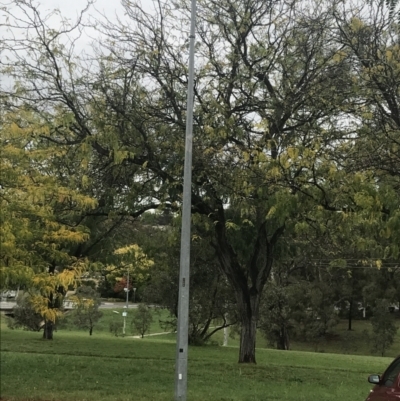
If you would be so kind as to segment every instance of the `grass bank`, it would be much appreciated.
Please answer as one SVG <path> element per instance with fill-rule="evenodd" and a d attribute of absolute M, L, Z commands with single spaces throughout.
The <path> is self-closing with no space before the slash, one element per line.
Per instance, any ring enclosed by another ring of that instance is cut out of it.
<path fill-rule="evenodd" d="M 3 326 L 1 332 L 1 396 L 11 400 L 84 401 L 126 401 L 130 400 L 147 401 L 162 401 L 173 400 L 175 355 L 175 345 L 168 336 L 164 341 L 164 336 L 145 339 L 117 338 L 98 331 L 91 338 L 85 332 L 57 331 L 54 341 L 45 341 L 40 338 L 40 334 L 8 329 Z M 391 359 L 367 356 L 356 356 L 295 351 L 285 352 L 268 349 L 257 349 L 257 366 L 237 365 L 237 347 L 206 346 L 202 347 L 191 347 L 189 353 L 189 381 L 188 400 L 195 401 L 213 400 L 228 401 L 272 400 L 287 401 L 331 401 L 339 399 L 343 401 L 363 401 L 371 387 L 365 380 L 369 373 L 382 371 Z"/>

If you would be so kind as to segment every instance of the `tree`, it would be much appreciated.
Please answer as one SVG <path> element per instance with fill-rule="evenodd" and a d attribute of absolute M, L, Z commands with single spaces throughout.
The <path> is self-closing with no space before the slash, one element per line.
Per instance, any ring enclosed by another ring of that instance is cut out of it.
<path fill-rule="evenodd" d="M 46 61 L 46 49 L 55 55 L 53 67 L 58 68 L 57 62 L 66 54 L 68 46 L 57 41 L 59 34 L 49 32 L 46 18 L 42 19 L 37 9 L 31 1 L 11 2 L 1 11 L 7 14 L 16 9 L 32 12 L 30 22 L 11 18 L 9 27 L 15 32 L 21 30 L 26 33 L 31 22 L 35 31 L 41 26 L 47 32 L 34 53 L 20 55 L 32 68 L 38 67 L 35 73 L 27 75 L 20 81 L 15 73 L 5 65 L 15 46 L 9 43 L 2 48 L 2 67 L 15 85 L 16 92 L 6 90 L 7 85 L 1 88 L 1 111 L 7 113 L 2 121 L 2 155 L 6 156 L 2 161 L 1 171 L 2 199 L 2 234 L 4 255 L 1 278 L 7 283 L 17 282 L 36 289 L 35 307 L 45 316 L 46 324 L 45 337 L 52 337 L 52 322 L 60 312 L 65 289 L 76 284 L 74 277 L 79 277 L 88 265 L 87 257 L 96 254 L 97 258 L 105 253 L 110 246 L 104 246 L 104 242 L 121 222 L 120 202 L 105 202 L 123 194 L 115 188 L 120 185 L 115 178 L 118 174 L 113 167 L 107 168 L 99 167 L 97 155 L 91 155 L 91 145 L 75 139 L 74 112 L 68 108 L 75 101 L 64 103 L 52 102 L 54 92 L 41 79 L 48 74 L 42 74 L 49 65 Z M 16 88 L 26 79 L 32 84 L 43 83 L 39 91 L 44 90 L 43 98 L 32 103 Z M 66 70 L 58 70 L 56 81 L 61 84 L 63 72 L 69 71 L 76 78 L 72 61 Z M 31 265 L 41 274 L 31 285 Z M 64 20 L 61 30 L 64 34 L 71 31 Z M 22 96 L 18 102 L 13 95 L 18 93 Z M 133 218 L 142 212 L 128 214 Z M 139 210 L 148 208 L 142 205 Z M 32 38 L 28 33 L 28 41 Z"/>
<path fill-rule="evenodd" d="M 134 313 L 134 316 L 132 320 L 132 324 L 134 327 L 134 329 L 141 335 L 142 339 L 146 333 L 149 332 L 151 324 L 153 321 L 153 317 L 152 312 L 148 306 L 144 304 L 139 304 L 138 307 Z"/>
<path fill-rule="evenodd" d="M 368 214 L 378 238 L 376 239 L 382 249 L 381 255 L 388 262 L 395 262 L 399 255 L 399 251 L 400 197 L 400 153 L 399 149 L 400 117 L 400 50 L 398 44 L 398 25 L 391 16 L 383 1 L 370 6 L 366 5 L 360 9 L 343 8 L 342 12 L 335 14 L 339 28 L 338 41 L 343 45 L 344 56 L 353 60 L 352 71 L 357 90 L 355 94 L 354 107 L 354 115 L 360 123 L 357 130 L 357 140 L 351 156 L 353 159 L 352 168 L 359 170 L 363 169 L 373 175 L 375 180 L 375 194 L 371 190 L 368 196 L 359 199 Z M 398 2 L 385 2 L 392 5 Z"/>
<path fill-rule="evenodd" d="M 92 335 L 94 326 L 102 316 L 103 314 L 99 309 L 100 304 L 101 304 L 98 292 L 94 289 L 88 286 L 81 286 L 77 288 L 74 296 L 69 299 L 74 303 L 73 322 L 78 328 L 85 329 L 89 330 L 89 335 Z"/>
<path fill-rule="evenodd" d="M 140 287 L 149 277 L 149 269 L 154 265 L 154 261 L 150 258 L 147 255 L 138 244 L 132 244 L 115 249 L 113 253 L 114 256 L 105 267 L 103 271 L 104 280 L 109 282 L 113 287 L 114 293 L 125 294 L 124 298 L 126 297 L 125 288 L 127 288 L 129 292 L 134 288 Z M 129 284 L 128 281 L 128 273 L 129 275 Z"/>
<path fill-rule="evenodd" d="M 295 293 L 293 299 L 297 307 L 294 314 L 294 319 L 296 322 L 296 336 L 306 341 L 312 342 L 317 350 L 319 342 L 329 334 L 339 321 L 337 314 L 334 309 L 334 303 L 332 298 L 333 292 L 329 283 L 321 282 L 314 282 L 312 283 L 302 283 L 296 286 Z"/>
<path fill-rule="evenodd" d="M 398 0 L 381 0 L 377 3 L 381 5 L 385 4 L 384 5 L 389 9 L 389 17 L 392 18 L 396 15 L 396 11 L 397 13 L 397 22 L 400 23 L 400 11 L 398 8 L 398 6 L 400 3 Z M 369 3 L 373 3 L 373 0 L 369 0 Z"/>
<path fill-rule="evenodd" d="M 130 284 L 128 286 L 127 279 L 128 278 L 122 277 L 120 280 L 116 281 L 116 282 L 114 286 L 114 292 L 120 294 L 122 294 L 124 299 L 126 297 L 126 293 L 125 289 L 128 288 L 128 291 L 131 291 L 133 287 L 132 282 L 128 283 Z"/>
<path fill-rule="evenodd" d="M 262 305 L 261 312 L 260 327 L 267 339 L 279 349 L 287 350 L 290 349 L 290 339 L 295 338 L 299 340 L 313 343 L 317 350 L 320 341 L 328 335 L 339 321 L 337 314 L 334 308 L 335 302 L 335 289 L 327 282 L 316 279 L 307 281 L 305 280 L 295 280 L 292 278 L 290 283 L 284 285 L 274 282 L 268 283 L 268 287 L 272 287 L 265 295 Z"/>
<path fill-rule="evenodd" d="M 340 140 L 340 133 L 323 130 L 320 124 L 330 126 L 332 110 L 337 103 L 345 101 L 341 93 L 332 94 L 333 87 L 338 87 L 338 79 L 346 80 L 345 67 L 335 56 L 336 50 L 327 38 L 328 15 L 324 12 L 318 20 L 302 9 L 302 16 L 296 19 L 289 6 L 260 1 L 215 3 L 203 2 L 198 15 L 200 22 L 198 52 L 205 57 L 198 70 L 195 92 L 195 138 L 203 138 L 194 143 L 192 211 L 208 218 L 210 231 L 214 232 L 213 245 L 219 258 L 221 271 L 227 278 L 235 294 L 241 321 L 240 362 L 255 362 L 255 341 L 260 297 L 273 264 L 275 248 L 289 221 L 299 213 L 297 206 L 302 205 L 298 183 L 309 186 L 313 176 L 321 174 L 318 150 L 312 157 L 309 150 L 323 143 Z M 150 117 L 145 124 L 134 124 L 146 154 L 151 153 L 152 159 L 145 162 L 151 176 L 157 176 L 165 186 L 171 202 L 179 202 L 181 165 L 176 163 L 182 153 L 181 133 L 184 127 L 184 96 L 187 79 L 186 64 L 181 54 L 179 39 L 174 41 L 171 36 L 181 33 L 175 21 L 180 18 L 159 4 L 159 18 L 145 15 L 138 4 L 125 2 L 126 11 L 133 23 L 103 26 L 103 32 L 111 38 L 106 53 L 114 56 L 105 68 L 120 72 L 121 65 L 130 65 L 127 49 L 114 44 L 123 43 L 129 45 L 129 54 L 137 54 L 133 73 L 148 77 L 152 91 L 142 89 L 142 103 Z M 104 82 L 103 87 L 115 119 L 123 117 L 115 100 L 124 96 L 115 81 Z M 323 110 L 312 108 L 316 103 L 325 105 Z M 318 201 L 322 192 L 315 185 Z M 118 79 L 130 85 L 122 74 Z M 165 132 L 173 140 L 165 140 Z M 294 159 L 302 165 L 293 166 Z M 278 23 L 281 18 L 288 23 Z M 180 143 L 174 150 L 173 143 Z M 133 114 L 129 121 L 134 123 Z"/>
<path fill-rule="evenodd" d="M 386 350 L 393 344 L 395 336 L 397 332 L 397 328 L 395 323 L 390 313 L 388 308 L 389 304 L 386 300 L 380 300 L 377 304 L 373 311 L 373 317 L 371 318 L 372 330 L 372 335 L 370 339 L 372 343 L 373 350 L 381 354 L 381 356 L 384 356 Z"/>
<path fill-rule="evenodd" d="M 391 265 L 387 266 L 383 264 L 381 269 L 377 270 L 368 269 L 368 281 L 364 286 L 363 291 L 363 295 L 367 305 L 373 312 L 382 302 L 386 302 L 388 308 L 399 303 L 400 272 L 399 268 L 392 268 Z"/>
<path fill-rule="evenodd" d="M 45 322 L 44 338 L 52 339 L 52 328 L 55 321 L 61 314 L 63 296 L 67 288 L 75 285 L 86 264 L 85 260 L 72 256 L 68 250 L 69 245 L 83 242 L 89 237 L 84 225 L 74 221 L 75 213 L 90 209 L 96 204 L 94 200 L 59 182 L 53 163 L 53 156 L 63 154 L 63 149 L 56 149 L 43 145 L 39 135 L 49 129 L 48 123 L 32 112 L 21 110 L 17 113 L 8 113 L 3 116 L 1 131 L 1 151 L 2 155 L 0 172 L 1 226 L 1 245 L 0 269 L 2 282 L 0 286 L 20 285 L 30 292 L 30 302 L 35 311 L 41 315 Z"/>

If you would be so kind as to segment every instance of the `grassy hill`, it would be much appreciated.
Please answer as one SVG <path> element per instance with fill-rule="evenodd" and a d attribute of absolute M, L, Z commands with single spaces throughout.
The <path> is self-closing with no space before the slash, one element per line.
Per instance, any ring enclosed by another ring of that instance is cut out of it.
<path fill-rule="evenodd" d="M 88 333 L 69 330 L 58 330 L 53 341 L 43 341 L 39 333 L 7 329 L 3 321 L 1 327 L 1 397 L 8 400 L 84 401 L 152 401 L 174 400 L 174 377 L 175 351 L 174 336 L 170 334 L 139 339 L 128 337 L 115 337 L 106 331 L 106 324 L 100 325 L 91 338 Z M 382 372 L 392 358 L 334 354 L 326 352 L 283 351 L 261 348 L 257 350 L 257 366 L 238 365 L 237 361 L 238 353 L 235 340 L 231 340 L 232 346 L 224 347 L 213 345 L 189 348 L 188 401 L 237 401 L 242 400 L 317 401 L 364 401 L 371 387 L 366 381 L 368 374 Z M 106 312 L 104 319 L 112 319 L 111 311 Z"/>

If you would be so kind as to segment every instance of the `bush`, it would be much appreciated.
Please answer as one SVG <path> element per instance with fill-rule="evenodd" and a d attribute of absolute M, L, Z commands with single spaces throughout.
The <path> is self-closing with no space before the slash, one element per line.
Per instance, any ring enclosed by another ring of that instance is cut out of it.
<path fill-rule="evenodd" d="M 87 287 L 89 287 L 96 291 L 97 287 L 97 281 L 93 279 L 85 279 L 83 280 L 82 281 L 82 286 Z"/>
<path fill-rule="evenodd" d="M 145 334 L 149 331 L 151 323 L 153 322 L 153 318 L 151 310 L 145 305 L 140 303 L 137 309 L 134 313 L 134 318 L 133 316 L 132 324 L 134 328 L 141 336 L 143 338 Z"/>
<path fill-rule="evenodd" d="M 103 314 L 100 310 L 99 312 L 100 300 L 99 295 L 96 290 L 89 286 L 85 285 L 77 288 L 75 297 L 71 298 L 74 302 L 75 306 L 74 310 L 72 314 L 73 318 L 73 322 L 77 327 L 81 329 L 88 329 L 91 336 L 95 325 L 99 320 Z"/>
<path fill-rule="evenodd" d="M 393 344 L 395 336 L 397 332 L 397 328 L 391 313 L 389 311 L 389 302 L 385 300 L 381 300 L 377 302 L 376 306 L 373 311 L 373 316 L 371 319 L 372 329 L 372 333 L 370 339 L 372 346 L 372 351 L 381 354 L 381 356 L 384 356 L 386 350 Z"/>
<path fill-rule="evenodd" d="M 110 324 L 109 328 L 111 333 L 115 335 L 117 337 L 120 335 L 122 335 L 123 323 L 124 322 L 118 321 L 111 321 Z"/>
<path fill-rule="evenodd" d="M 8 327 L 12 329 L 21 328 L 31 331 L 40 331 L 44 323 L 43 318 L 39 313 L 35 312 L 30 301 L 30 297 L 27 295 L 17 299 L 17 305 L 12 309 L 14 318 L 9 318 L 7 322 Z"/>
<path fill-rule="evenodd" d="M 281 287 L 272 282 L 268 283 L 260 310 L 260 315 L 259 326 L 264 336 L 268 341 L 271 346 L 275 346 L 279 349 L 284 350 L 290 350 L 290 337 L 294 324 L 292 317 L 292 311 L 289 302 L 290 302 L 287 287 Z"/>

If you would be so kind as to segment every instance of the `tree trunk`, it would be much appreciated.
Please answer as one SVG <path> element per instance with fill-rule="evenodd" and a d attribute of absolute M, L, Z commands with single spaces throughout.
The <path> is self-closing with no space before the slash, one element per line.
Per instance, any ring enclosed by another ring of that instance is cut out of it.
<path fill-rule="evenodd" d="M 239 349 L 239 363 L 256 363 L 255 352 L 256 343 L 257 325 L 259 304 L 260 296 L 255 294 L 249 297 L 245 297 L 246 301 L 242 299 L 244 294 L 237 294 L 240 300 L 238 303 L 241 322 L 240 351 Z"/>
<path fill-rule="evenodd" d="M 91 325 L 89 333 L 91 337 L 93 331 L 93 327 Z"/>
<path fill-rule="evenodd" d="M 248 319 L 246 316 L 246 319 L 242 319 L 242 324 L 240 342 L 239 363 L 256 363 L 255 353 L 256 337 L 256 319 Z"/>
<path fill-rule="evenodd" d="M 54 326 L 53 322 L 49 321 L 45 321 L 44 329 L 43 334 L 43 339 L 52 340 L 53 338 L 53 332 Z"/>
<path fill-rule="evenodd" d="M 287 329 L 285 325 L 282 325 L 282 326 L 280 330 L 279 337 L 277 343 L 277 349 L 282 350 L 289 350 L 290 348 L 289 338 Z"/>
<path fill-rule="evenodd" d="M 349 302 L 349 306 L 348 321 L 348 331 L 351 331 L 352 329 L 352 320 L 353 304 L 353 299 L 351 298 Z"/>

